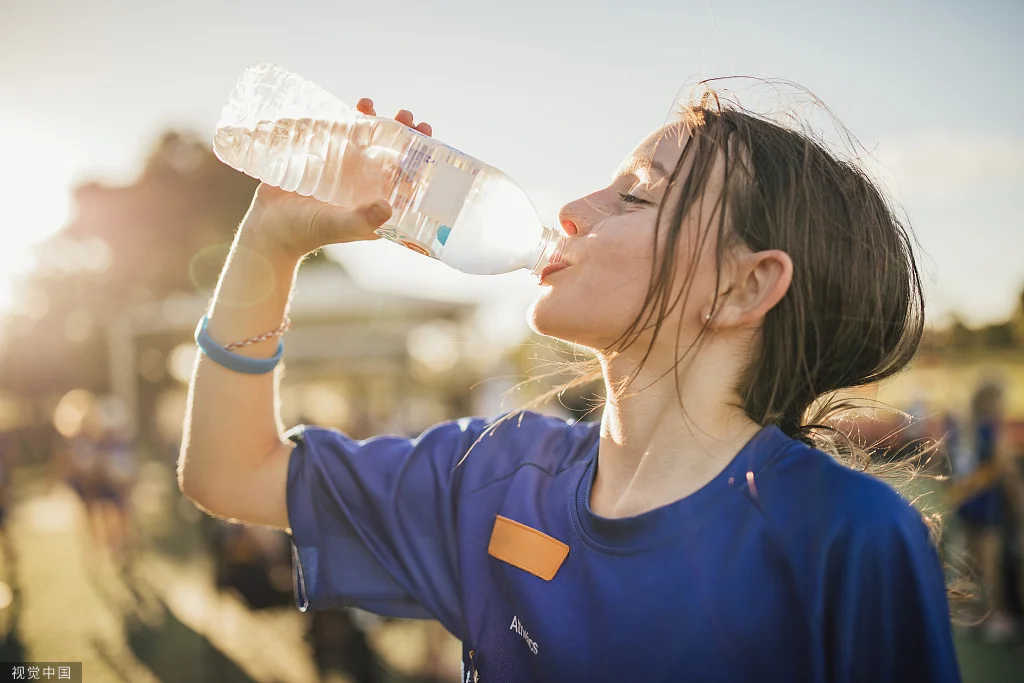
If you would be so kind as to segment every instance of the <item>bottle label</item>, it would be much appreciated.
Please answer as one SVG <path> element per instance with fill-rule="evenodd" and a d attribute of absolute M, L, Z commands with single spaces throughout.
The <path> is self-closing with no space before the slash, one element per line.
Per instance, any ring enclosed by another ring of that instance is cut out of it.
<path fill-rule="evenodd" d="M 433 163 L 433 158 L 425 148 L 414 144 L 400 162 L 400 169 L 395 196 L 391 200 L 393 207 L 404 209 L 411 200 L 425 167 Z"/>
<path fill-rule="evenodd" d="M 427 148 L 423 146 L 418 146 L 414 144 L 401 162 L 401 167 L 406 176 L 410 178 L 416 178 L 422 171 L 424 166 L 433 163 L 433 157 L 429 152 Z"/>
<path fill-rule="evenodd" d="M 428 257 L 434 257 L 434 255 L 424 247 L 417 242 L 407 239 L 401 239 L 400 243 L 409 249 Z"/>
<path fill-rule="evenodd" d="M 419 204 L 418 211 L 443 224 L 454 225 L 469 192 L 475 178 L 475 174 L 445 163 L 433 163 L 431 169 L 428 186 Z"/>

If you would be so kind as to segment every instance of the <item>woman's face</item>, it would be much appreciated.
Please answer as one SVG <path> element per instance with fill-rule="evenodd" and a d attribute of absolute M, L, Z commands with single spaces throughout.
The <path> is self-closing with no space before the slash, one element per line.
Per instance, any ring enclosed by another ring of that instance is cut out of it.
<path fill-rule="evenodd" d="M 676 165 L 688 137 L 683 127 L 669 126 L 658 129 L 647 138 L 624 160 L 607 187 L 565 205 L 559 215 L 561 225 L 570 238 L 564 257 L 569 267 L 553 273 L 542 281 L 543 291 L 530 310 L 530 326 L 539 333 L 594 349 L 607 349 L 630 325 L 642 308 L 650 283 L 656 219 L 659 205 L 667 192 L 669 175 Z M 677 257 L 676 287 L 683 278 L 697 241 L 698 223 L 707 226 L 708 216 L 702 209 L 700 221 L 684 218 Z M 678 322 L 694 325 L 699 329 L 702 319 L 697 306 L 675 308 L 666 324 L 673 345 Z M 702 295 L 712 291 L 715 279 L 713 269 L 700 266 L 694 274 L 689 300 L 700 303 Z M 675 208 L 671 200 L 663 211 L 660 239 L 664 240 Z M 702 253 L 714 248 L 714 239 L 710 236 L 702 248 Z M 713 195 L 716 181 L 713 177 L 708 184 L 708 195 Z M 676 182 L 681 183 L 689 169 L 684 166 Z M 710 259 L 700 258 L 698 264 L 706 264 Z"/>

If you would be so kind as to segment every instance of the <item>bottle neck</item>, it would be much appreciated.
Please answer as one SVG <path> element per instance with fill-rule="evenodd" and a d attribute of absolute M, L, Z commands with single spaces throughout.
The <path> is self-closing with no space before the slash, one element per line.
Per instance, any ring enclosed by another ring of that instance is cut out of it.
<path fill-rule="evenodd" d="M 565 249 L 568 240 L 566 236 L 557 230 L 551 228 L 545 227 L 538 248 L 536 261 L 529 270 L 534 275 L 539 276 L 545 268 L 554 263 L 556 263 L 562 259 Z"/>

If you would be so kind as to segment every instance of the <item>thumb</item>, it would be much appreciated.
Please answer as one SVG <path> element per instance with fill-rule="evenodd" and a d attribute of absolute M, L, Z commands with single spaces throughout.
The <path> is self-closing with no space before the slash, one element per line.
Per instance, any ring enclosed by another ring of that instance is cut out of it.
<path fill-rule="evenodd" d="M 386 201 L 380 199 L 360 206 L 357 210 L 363 217 L 363 218 L 374 230 L 379 227 L 391 217 L 392 213 L 392 209 Z"/>
<path fill-rule="evenodd" d="M 314 217 L 312 229 L 316 240 L 322 244 L 337 243 L 376 239 L 374 231 L 390 218 L 393 210 L 385 200 L 375 200 L 350 210 L 337 207 L 323 207 Z"/>

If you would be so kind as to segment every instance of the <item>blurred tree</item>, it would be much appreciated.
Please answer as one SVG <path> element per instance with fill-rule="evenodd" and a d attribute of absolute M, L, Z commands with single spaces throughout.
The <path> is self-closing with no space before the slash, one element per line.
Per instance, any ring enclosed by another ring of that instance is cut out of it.
<path fill-rule="evenodd" d="M 105 327 L 116 313 L 131 305 L 160 300 L 179 292 L 212 291 L 237 226 L 251 200 L 257 182 L 221 163 L 213 154 L 208 143 L 193 135 L 169 131 L 159 139 L 135 183 L 120 188 L 88 182 L 73 190 L 75 217 L 41 248 L 39 266 L 19 293 L 22 301 L 4 321 L 4 343 L 0 351 L 0 387 L 30 399 L 80 386 L 95 392 L 107 391 L 107 353 Z"/>
<path fill-rule="evenodd" d="M 978 351 L 995 351 L 1017 349 L 1024 349 L 1024 291 L 1021 291 L 1017 307 L 1007 320 L 973 328 L 968 325 L 955 314 L 949 324 L 941 328 L 927 330 L 922 341 L 922 351 L 941 353 L 946 352 L 956 353 Z"/>
<path fill-rule="evenodd" d="M 235 231 L 250 202 L 257 182 L 221 163 L 204 140 L 195 135 L 171 131 L 160 137 L 135 182 L 122 188 L 87 182 L 73 191 L 76 214 L 72 221 L 43 246 L 39 267 L 24 285 L 15 311 L 4 316 L 0 354 L 0 390 L 11 391 L 30 401 L 78 386 L 101 393 L 108 389 L 106 326 L 119 311 L 135 304 L 162 300 L 177 293 L 212 291 Z M 1024 348 L 1024 290 L 1010 320 L 974 330 L 959 319 L 929 335 L 926 345 L 939 353 L 992 349 Z"/>
<path fill-rule="evenodd" d="M 1019 348 L 1024 348 L 1024 288 L 1022 288 L 1018 298 L 1017 306 L 1010 320 L 1013 330 L 1016 346 Z"/>
<path fill-rule="evenodd" d="M 988 350 L 996 350 L 1011 349 L 1015 347 L 1017 340 L 1015 337 L 1012 321 L 984 326 L 978 331 L 980 336 L 980 347 Z"/>
<path fill-rule="evenodd" d="M 956 351 L 969 351 L 976 347 L 978 339 L 974 331 L 961 320 L 958 316 L 954 316 L 953 320 L 941 336 L 944 342 L 941 347 L 945 350 Z"/>

